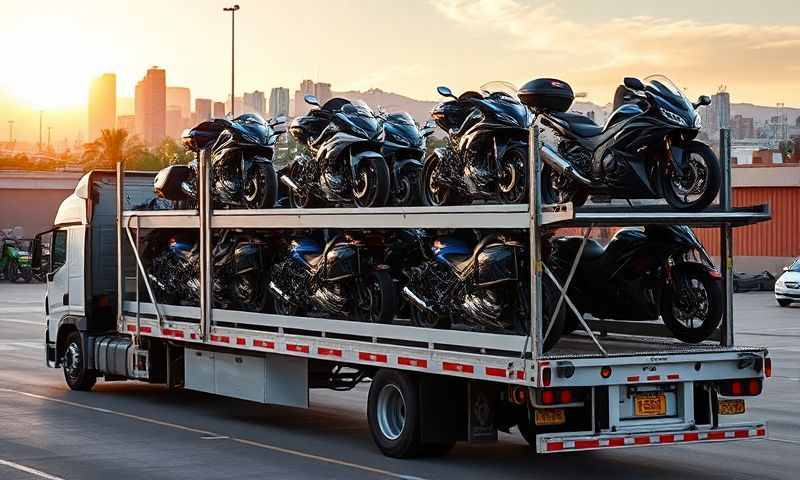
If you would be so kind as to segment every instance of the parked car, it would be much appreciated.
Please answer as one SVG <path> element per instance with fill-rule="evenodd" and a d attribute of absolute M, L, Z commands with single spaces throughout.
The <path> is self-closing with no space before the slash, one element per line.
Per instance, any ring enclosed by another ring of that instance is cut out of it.
<path fill-rule="evenodd" d="M 777 303 L 782 307 L 787 307 L 793 302 L 800 302 L 800 257 L 798 257 L 788 266 L 783 268 L 783 273 L 776 282 L 774 291 Z"/>
<path fill-rule="evenodd" d="M 733 282 L 733 291 L 736 293 L 754 291 L 772 291 L 775 287 L 775 276 L 766 270 L 760 273 L 734 273 Z"/>

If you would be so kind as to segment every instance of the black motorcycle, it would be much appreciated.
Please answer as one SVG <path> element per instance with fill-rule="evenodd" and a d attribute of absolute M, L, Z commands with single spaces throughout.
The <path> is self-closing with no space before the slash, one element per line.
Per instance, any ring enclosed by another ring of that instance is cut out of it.
<path fill-rule="evenodd" d="M 421 129 L 408 113 L 404 113 L 380 114 L 384 121 L 385 138 L 383 143 L 382 152 L 388 164 L 391 177 L 391 186 L 390 203 L 402 206 L 422 205 L 423 201 L 421 197 L 420 181 L 426 149 L 426 138 L 433 133 L 433 122 L 426 123 Z"/>
<path fill-rule="evenodd" d="M 198 187 L 198 158 L 200 150 L 209 149 L 211 161 L 211 185 L 215 208 L 245 208 L 249 209 L 272 208 L 275 204 L 277 192 L 277 179 L 273 165 L 275 143 L 282 133 L 274 128 L 285 122 L 285 117 L 278 117 L 267 122 L 256 114 L 244 114 L 232 120 L 219 118 L 204 122 L 184 132 L 182 139 L 185 147 L 195 153 L 195 159 L 187 165 L 174 165 L 162 169 L 155 178 L 154 189 L 157 195 L 176 202 L 178 208 L 197 209 Z"/>
<path fill-rule="evenodd" d="M 660 316 L 675 337 L 687 343 L 696 343 L 708 338 L 721 322 L 722 303 L 721 276 L 702 245 L 688 226 L 647 225 L 643 228 L 625 228 L 617 232 L 605 247 L 593 240 L 587 240 L 576 271 L 568 289 L 568 295 L 580 312 L 600 318 L 622 320 L 654 320 Z M 562 282 L 566 279 L 584 237 L 554 237 L 551 241 L 552 252 L 550 262 L 555 274 Z M 571 312 L 564 332 L 568 333 L 577 328 L 578 320 Z"/>
<path fill-rule="evenodd" d="M 597 125 L 587 116 L 567 112 L 574 98 L 571 87 L 563 81 L 552 79 L 537 79 L 526 84 L 519 90 L 519 97 L 559 138 L 557 149 L 543 143 L 541 150 L 544 163 L 541 174 L 542 194 L 544 203 L 559 203 L 572 202 L 576 207 L 584 204 L 590 194 L 623 199 L 664 198 L 674 210 L 701 211 L 713 201 L 719 191 L 720 181 L 720 167 L 718 159 L 707 145 L 695 139 L 701 127 L 697 107 L 711 104 L 708 96 L 702 96 L 693 104 L 675 84 L 664 76 L 650 76 L 643 82 L 635 78 L 626 78 L 615 94 L 614 110 L 604 126 Z"/>
<path fill-rule="evenodd" d="M 424 262 L 407 269 L 407 285 L 401 290 L 410 307 L 412 323 L 417 326 L 431 328 L 450 328 L 454 323 L 473 330 L 526 335 L 530 333 L 530 290 L 528 278 L 529 260 L 522 235 L 504 234 L 473 235 L 465 239 L 465 232 L 459 232 L 461 238 L 454 235 L 434 237 Z M 558 331 L 562 330 L 565 319 L 563 312 L 554 317 L 546 312 L 552 312 L 557 299 L 555 287 L 549 280 L 543 283 L 543 310 L 545 314 L 542 328 L 546 331 L 551 321 L 555 322 L 552 328 Z M 559 336 L 550 336 L 544 346 L 545 350 L 550 349 Z M 477 243 L 471 238 L 478 238 Z"/>
<path fill-rule="evenodd" d="M 300 236 L 289 241 L 283 257 L 278 259 L 272 269 L 269 287 L 274 299 L 275 313 L 285 315 L 304 315 L 311 312 L 315 312 L 340 318 L 377 323 L 389 323 L 393 320 L 396 308 L 396 295 L 391 277 L 385 267 L 372 265 L 362 253 L 364 242 L 346 235 L 336 235 L 324 243 L 308 236 Z"/>
<path fill-rule="evenodd" d="M 358 207 L 379 207 L 388 204 L 391 187 L 391 177 L 387 163 L 381 153 L 381 147 L 384 140 L 383 122 L 364 102 L 333 98 L 321 106 L 313 95 L 305 95 L 305 102 L 315 106 L 307 115 L 295 118 L 289 126 L 290 133 L 299 143 L 307 146 L 308 154 L 300 154 L 294 160 L 287 174 L 281 176 L 281 180 L 289 189 L 290 205 L 295 208 L 306 208 L 331 204 L 335 205 L 355 203 Z"/>
<path fill-rule="evenodd" d="M 481 93 L 469 91 L 455 97 L 448 87 L 437 87 L 438 94 L 452 99 L 436 106 L 432 112 L 432 118 L 447 134 L 448 146 L 435 149 L 425 162 L 422 185 L 426 205 L 433 206 L 464 204 L 480 199 L 498 200 L 503 203 L 523 203 L 527 201 L 528 167 L 528 131 L 530 116 L 525 106 L 518 101 L 514 87 L 502 82 L 492 82 L 481 87 Z"/>

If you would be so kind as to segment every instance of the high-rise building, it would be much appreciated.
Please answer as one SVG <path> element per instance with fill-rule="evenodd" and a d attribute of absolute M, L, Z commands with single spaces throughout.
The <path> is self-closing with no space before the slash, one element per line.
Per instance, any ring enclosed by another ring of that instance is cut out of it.
<path fill-rule="evenodd" d="M 302 80 L 299 90 L 295 91 L 294 100 L 294 109 L 293 116 L 298 116 L 306 114 L 310 108 L 308 104 L 305 103 L 304 98 L 305 95 L 314 95 L 316 94 L 313 80 Z"/>
<path fill-rule="evenodd" d="M 280 87 L 276 87 L 271 90 L 269 101 L 269 116 L 273 118 L 280 115 L 289 115 L 289 104 L 290 100 L 289 95 L 289 89 Z"/>
<path fill-rule="evenodd" d="M 331 85 L 330 83 L 320 83 L 315 84 L 314 92 L 318 100 L 321 105 L 332 98 Z"/>
<path fill-rule="evenodd" d="M 154 145 L 163 140 L 166 134 L 166 75 L 165 70 L 154 67 L 148 70 L 144 78 L 137 83 L 135 91 L 135 102 L 136 130 L 146 145 Z"/>
<path fill-rule="evenodd" d="M 186 121 L 184 121 L 181 109 L 174 107 L 168 107 L 166 110 L 166 136 L 173 139 L 179 139 L 185 126 Z"/>
<path fill-rule="evenodd" d="M 712 95 L 712 101 L 711 105 L 707 107 L 708 113 L 709 128 L 713 131 L 717 131 L 722 128 L 730 128 L 730 94 L 726 91 L 726 87 L 721 86 L 716 94 Z"/>
<path fill-rule="evenodd" d="M 116 118 L 116 75 L 112 73 L 106 73 L 94 79 L 91 84 L 89 96 L 88 113 L 88 124 L 89 139 L 93 140 L 99 137 L 103 129 L 111 129 L 115 128 Z"/>
<path fill-rule="evenodd" d="M 245 113 L 253 112 L 263 116 L 266 114 L 266 105 L 265 92 L 256 90 L 252 92 L 243 94 L 243 108 L 242 112 L 237 111 L 237 113 Z"/>
<path fill-rule="evenodd" d="M 224 118 L 226 115 L 226 106 L 224 102 L 214 102 L 213 105 L 213 117 L 216 118 Z"/>
<path fill-rule="evenodd" d="M 225 105 L 226 113 L 230 114 L 232 111 L 235 116 L 238 116 L 244 113 L 247 113 L 244 108 L 244 103 L 242 97 L 235 97 L 234 105 L 231 105 L 231 101 L 230 97 L 226 100 Z"/>
<path fill-rule="evenodd" d="M 191 93 L 189 88 L 185 87 L 166 87 L 166 105 L 167 109 L 171 108 L 177 108 L 180 110 L 182 118 L 189 119 L 191 112 Z"/>
<path fill-rule="evenodd" d="M 127 131 L 131 135 L 136 135 L 136 126 L 135 115 L 122 115 L 117 117 L 116 124 L 116 128 Z"/>
<path fill-rule="evenodd" d="M 754 118 L 750 117 L 746 117 L 736 114 L 731 121 L 731 125 L 732 137 L 738 140 L 755 138 Z"/>
<path fill-rule="evenodd" d="M 194 123 L 197 123 L 212 119 L 212 105 L 213 103 L 211 99 L 196 98 L 195 101 L 195 116 L 193 120 Z"/>

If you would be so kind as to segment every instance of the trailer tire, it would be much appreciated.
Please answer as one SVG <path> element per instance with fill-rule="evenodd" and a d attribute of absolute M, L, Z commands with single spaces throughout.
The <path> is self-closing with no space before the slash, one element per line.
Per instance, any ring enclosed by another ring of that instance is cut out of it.
<path fill-rule="evenodd" d="M 367 410 L 368 423 L 374 441 L 384 455 L 396 458 L 413 458 L 436 450 L 433 445 L 424 445 L 421 441 L 419 422 L 420 417 L 419 384 L 413 376 L 399 371 L 385 369 L 379 371 L 374 377 L 369 392 Z"/>
<path fill-rule="evenodd" d="M 84 351 L 82 338 L 78 331 L 73 331 L 68 334 L 65 343 L 63 369 L 66 382 L 70 389 L 80 391 L 88 391 L 92 389 L 96 382 L 96 377 L 94 373 L 86 368 L 86 355 Z"/>

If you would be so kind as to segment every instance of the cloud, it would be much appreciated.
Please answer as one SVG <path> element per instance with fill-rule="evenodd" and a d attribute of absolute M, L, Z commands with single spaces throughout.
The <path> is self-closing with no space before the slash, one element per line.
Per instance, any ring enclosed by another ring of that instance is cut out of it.
<path fill-rule="evenodd" d="M 796 85 L 796 73 L 792 73 L 791 65 L 798 59 L 800 43 L 800 25 L 761 25 L 741 23 L 712 23 L 693 20 L 637 16 L 598 21 L 577 21 L 570 18 L 559 3 L 527 4 L 517 0 L 433 0 L 432 4 L 445 18 L 465 28 L 484 34 L 490 34 L 518 50 L 536 53 L 545 62 L 558 62 L 558 69 L 566 75 L 597 85 L 619 80 L 623 76 L 658 72 L 674 76 L 681 81 L 693 84 L 715 85 L 721 82 L 733 83 L 738 88 L 753 90 L 767 78 L 783 86 Z"/>

